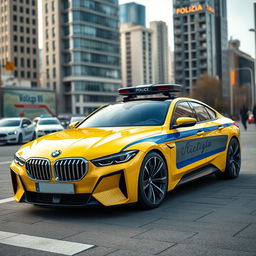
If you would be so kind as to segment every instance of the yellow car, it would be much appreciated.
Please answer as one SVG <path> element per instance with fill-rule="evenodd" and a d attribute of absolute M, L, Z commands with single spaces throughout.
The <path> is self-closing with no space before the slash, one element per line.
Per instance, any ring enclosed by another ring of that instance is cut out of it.
<path fill-rule="evenodd" d="M 18 150 L 10 167 L 15 201 L 41 205 L 68 206 L 86 206 L 95 205 L 112 206 L 137 203 L 144 208 L 153 208 L 159 206 L 165 198 L 167 192 L 179 185 L 206 175 L 215 174 L 227 178 L 238 178 L 241 163 L 240 148 L 240 134 L 238 125 L 232 120 L 223 116 L 208 105 L 190 98 L 175 97 L 173 93 L 180 90 L 180 85 L 161 85 L 157 84 L 124 88 L 119 90 L 120 95 L 124 96 L 123 102 L 104 106 L 93 113 L 80 122 L 73 124 L 73 128 L 44 136 L 24 145 Z M 165 95 L 154 97 L 149 95 L 161 93 Z"/>

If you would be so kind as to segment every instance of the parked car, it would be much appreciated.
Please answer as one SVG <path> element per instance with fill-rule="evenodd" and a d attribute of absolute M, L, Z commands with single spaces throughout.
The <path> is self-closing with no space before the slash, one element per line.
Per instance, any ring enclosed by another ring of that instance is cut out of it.
<path fill-rule="evenodd" d="M 35 126 L 31 121 L 30 119 L 26 118 L 4 118 L 0 120 L 0 142 L 3 143 L 16 143 L 21 144 L 25 141 L 29 141 L 35 138 Z"/>
<path fill-rule="evenodd" d="M 158 207 L 163 201 L 167 192 L 182 184 L 210 174 L 231 179 L 238 177 L 241 163 L 240 142 L 240 132 L 237 123 L 230 119 L 223 116 L 213 108 L 195 99 L 173 96 L 175 92 L 180 91 L 181 85 L 147 85 L 120 89 L 119 92 L 124 98 L 123 102 L 104 106 L 70 129 L 45 136 L 25 145 L 18 150 L 10 167 L 14 192 L 15 201 L 40 205 L 77 206 L 87 206 L 94 205 L 113 206 L 125 204 L 137 203 L 142 207 L 148 209 Z M 165 95 L 150 98 L 147 96 L 160 93 Z"/>
<path fill-rule="evenodd" d="M 48 134 L 55 132 L 64 130 L 64 128 L 61 124 L 59 120 L 57 118 L 51 117 L 53 118 L 40 118 L 37 123 L 36 128 L 36 136 L 37 138 L 45 135 Z"/>

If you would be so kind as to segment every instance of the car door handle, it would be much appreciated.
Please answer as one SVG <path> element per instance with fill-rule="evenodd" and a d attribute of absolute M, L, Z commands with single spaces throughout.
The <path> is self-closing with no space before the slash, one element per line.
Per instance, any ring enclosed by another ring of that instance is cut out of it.
<path fill-rule="evenodd" d="M 224 126 L 220 126 L 219 125 L 218 130 L 221 130 L 225 128 Z"/>
<path fill-rule="evenodd" d="M 200 136 L 204 134 L 205 132 L 203 130 L 199 130 L 197 133 L 198 136 Z"/>

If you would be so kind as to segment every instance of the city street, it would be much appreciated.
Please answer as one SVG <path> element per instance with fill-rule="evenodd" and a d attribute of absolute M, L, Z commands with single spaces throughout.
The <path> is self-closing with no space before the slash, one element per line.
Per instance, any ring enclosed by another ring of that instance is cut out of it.
<path fill-rule="evenodd" d="M 136 255 L 144 256 L 153 255 L 162 256 L 166 255 L 181 256 L 189 255 L 218 256 L 222 255 L 229 256 L 249 256 L 256 255 L 256 129 L 254 125 L 249 125 L 248 130 L 241 129 L 242 157 L 242 168 L 239 178 L 234 180 L 220 180 L 213 176 L 207 177 L 189 184 L 183 185 L 169 193 L 163 204 L 157 209 L 146 211 L 142 211 L 134 207 L 102 208 L 46 208 L 25 204 L 19 204 L 13 201 L 9 173 L 9 164 L 19 146 L 15 145 L 0 145 L 0 256 L 17 256 L 21 255 L 32 256 L 74 255 L 79 256 L 88 255 L 109 256 Z"/>

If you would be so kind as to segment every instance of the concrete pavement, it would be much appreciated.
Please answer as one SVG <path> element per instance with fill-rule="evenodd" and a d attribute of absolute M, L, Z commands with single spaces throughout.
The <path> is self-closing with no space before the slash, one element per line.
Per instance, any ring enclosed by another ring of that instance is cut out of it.
<path fill-rule="evenodd" d="M 94 209 L 57 209 L 41 208 L 25 204 L 18 204 L 14 202 L 8 202 L 0 204 L 0 255 L 50 255 L 64 255 L 31 248 L 28 243 L 21 247 L 14 246 L 17 234 L 32 236 L 32 241 L 39 241 L 40 237 L 83 244 L 94 245 L 92 248 L 78 252 L 76 256 L 91 255 L 101 256 L 106 255 L 114 256 L 125 255 L 175 255 L 184 256 L 189 255 L 218 256 L 222 255 L 233 256 L 247 256 L 256 255 L 256 126 L 250 125 L 246 133 L 241 127 L 242 135 L 242 166 L 240 177 L 235 180 L 220 180 L 212 176 L 184 185 L 169 193 L 164 203 L 157 209 L 146 211 L 141 211 L 133 207 Z M 9 173 L 7 161 L 11 160 L 18 146 L 0 146 L 0 200 L 11 197 L 11 191 Z M 1 231 L 3 236 L 8 232 L 12 232 L 13 239 L 1 238 Z M 3 244 L 1 241 L 14 241 L 9 244 Z"/>

